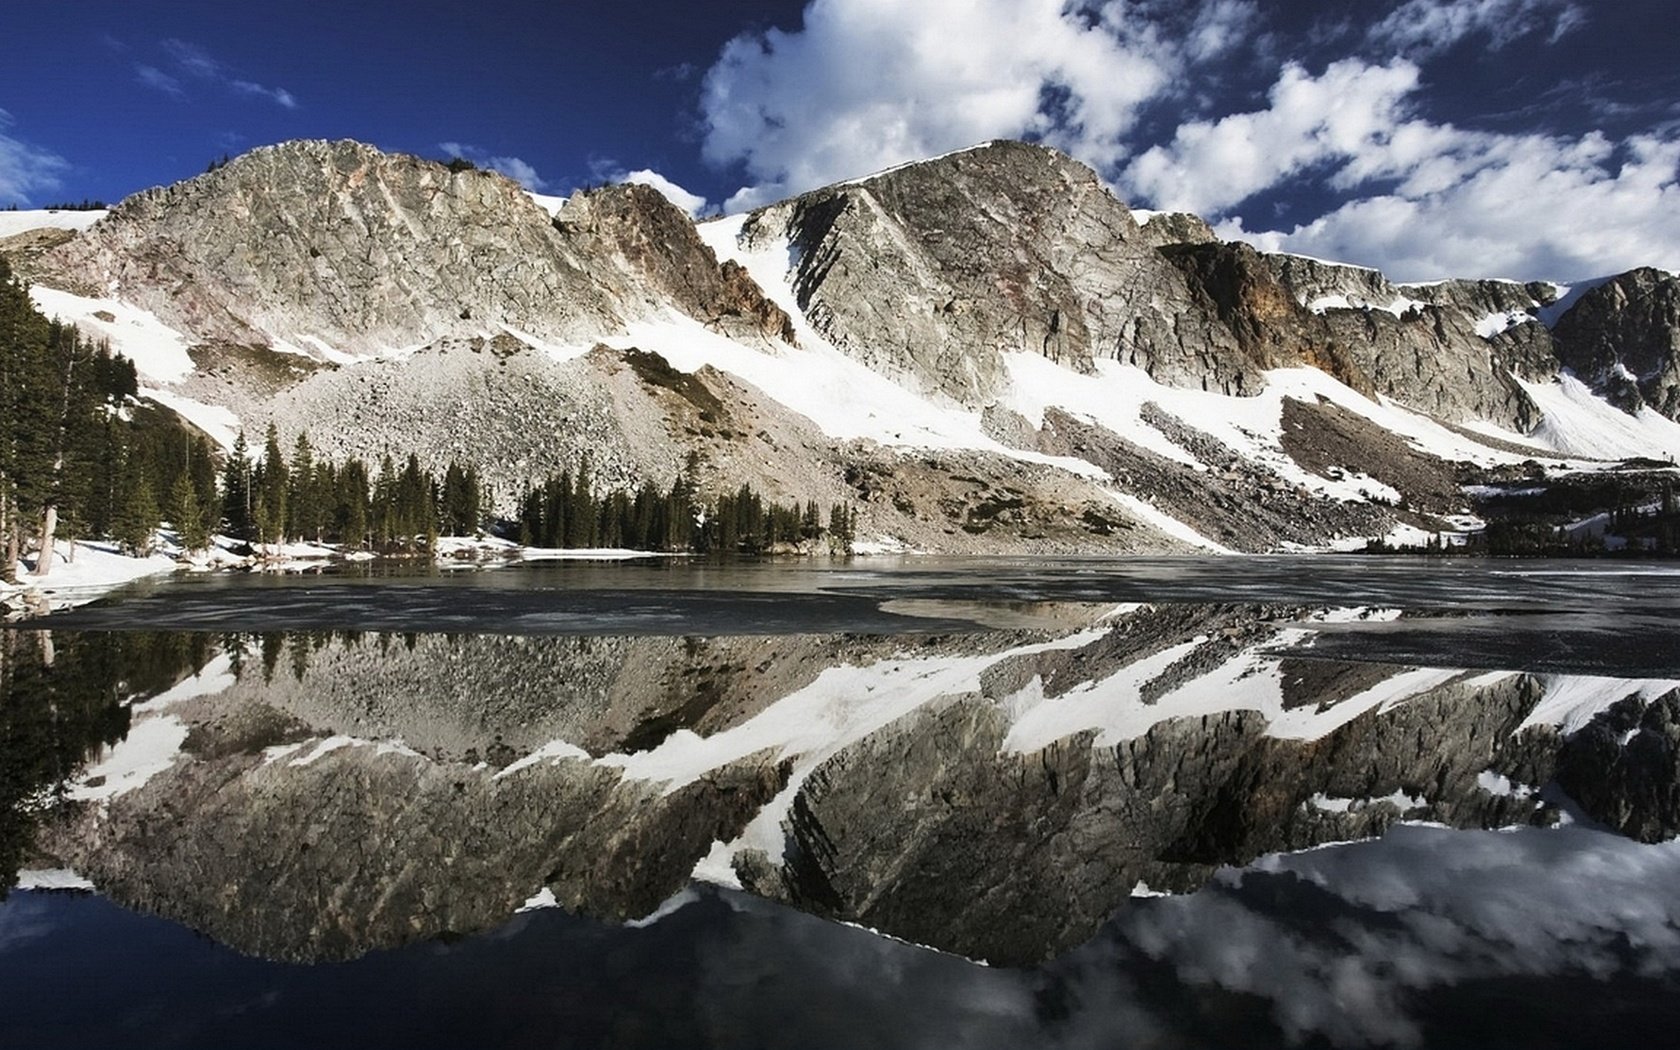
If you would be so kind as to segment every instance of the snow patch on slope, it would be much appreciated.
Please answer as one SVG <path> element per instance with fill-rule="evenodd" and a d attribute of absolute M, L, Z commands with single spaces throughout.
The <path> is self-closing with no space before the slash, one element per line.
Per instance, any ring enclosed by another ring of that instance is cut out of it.
<path fill-rule="evenodd" d="M 1535 316 L 1525 311 L 1511 310 L 1507 311 L 1489 313 L 1478 321 L 1475 326 L 1476 334 L 1485 339 L 1491 339 L 1515 326 L 1536 320 Z"/>
<path fill-rule="evenodd" d="M 108 340 L 112 350 L 133 361 L 141 378 L 155 383 L 172 384 L 182 381 L 195 369 L 188 352 L 188 342 L 180 332 L 162 323 L 154 314 L 111 298 L 90 298 L 37 285 L 30 288 L 31 299 L 43 314 L 73 324 L 89 337 Z M 110 320 L 95 315 L 109 314 Z"/>
<path fill-rule="evenodd" d="M 1336 480 L 1308 473 L 1282 450 L 1282 402 L 1287 397 L 1313 405 L 1321 397 L 1365 417 L 1403 437 L 1420 450 L 1448 458 L 1500 463 L 1521 458 L 1495 451 L 1392 403 L 1378 403 L 1360 395 L 1322 371 L 1307 367 L 1268 371 L 1262 392 L 1248 398 L 1159 385 L 1143 370 L 1104 360 L 1096 361 L 1094 374 L 1077 374 L 1035 354 L 1009 353 L 1003 356 L 1010 375 L 1010 392 L 1003 403 L 1041 426 L 1044 408 L 1057 405 L 1136 444 L 1181 463 L 1198 467 L 1206 466 L 1143 419 L 1144 406 L 1152 404 L 1228 447 L 1236 456 L 1269 469 L 1290 482 L 1334 499 L 1398 499 L 1393 488 L 1368 477 L 1350 474 Z"/>
<path fill-rule="evenodd" d="M 1566 371 L 1550 383 L 1515 379 L 1544 413 L 1532 436 L 1564 454 L 1603 460 L 1619 460 L 1638 456 L 1680 458 L 1680 425 L 1645 405 L 1635 414 L 1626 413 L 1595 395 L 1587 385 Z"/>
<path fill-rule="evenodd" d="M 230 451 L 242 426 L 239 417 L 225 407 L 212 405 L 159 388 L 142 387 L 139 392 L 141 396 L 171 410 L 204 433 L 224 451 Z"/>
<path fill-rule="evenodd" d="M 6 237 L 37 229 L 57 229 L 77 231 L 86 229 L 106 215 L 107 210 L 37 210 L 0 211 L 0 237 Z"/>
<path fill-rule="evenodd" d="M 1311 312 L 1322 315 L 1329 309 L 1341 309 L 1378 310 L 1389 313 L 1398 318 L 1413 310 L 1419 310 L 1429 304 L 1403 296 L 1399 296 L 1385 303 L 1352 298 L 1344 294 L 1337 293 L 1318 297 L 1309 302 L 1303 299 L 1303 303 Z"/>

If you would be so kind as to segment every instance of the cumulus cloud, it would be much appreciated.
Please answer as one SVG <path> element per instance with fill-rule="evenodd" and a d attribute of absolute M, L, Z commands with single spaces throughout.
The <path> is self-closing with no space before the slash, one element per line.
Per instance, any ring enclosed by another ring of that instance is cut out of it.
<path fill-rule="evenodd" d="M 472 162 L 475 166 L 495 171 L 513 180 L 529 191 L 542 191 L 549 183 L 539 175 L 533 165 L 516 156 L 492 155 L 481 147 L 460 142 L 450 141 L 438 143 L 438 148 L 453 158 L 460 158 Z"/>
<path fill-rule="evenodd" d="M 1444 51 L 1472 36 L 1481 36 L 1496 50 L 1532 33 L 1544 33 L 1552 44 L 1586 22 L 1586 11 L 1572 0 L 1407 0 L 1367 31 L 1367 39 L 1375 46 L 1413 57 L 1426 57 Z"/>
<path fill-rule="evenodd" d="M 1453 275 L 1496 275 L 1527 279 L 1574 279 L 1619 272 L 1642 264 L 1680 271 L 1680 143 L 1643 135 L 1617 145 L 1596 134 L 1576 140 L 1539 136 L 1487 136 L 1478 148 L 1430 159 L 1401 189 L 1427 174 L 1440 188 L 1410 195 L 1399 191 L 1351 200 L 1323 216 L 1288 231 L 1249 232 L 1232 222 L 1221 228 L 1224 235 L 1244 237 L 1262 248 L 1357 260 L 1374 260 L 1400 280 L 1421 280 Z"/>
<path fill-rule="evenodd" d="M 1158 207 L 1193 211 L 1218 221 L 1222 236 L 1244 238 L 1267 250 L 1285 250 L 1376 265 L 1401 281 L 1457 276 L 1572 279 L 1623 270 L 1637 265 L 1680 266 L 1679 143 L 1648 135 L 1616 143 L 1597 133 L 1579 137 L 1484 132 L 1418 118 L 1419 66 L 1405 58 L 1378 65 L 1345 58 L 1314 77 L 1297 65 L 1285 66 L 1261 110 L 1180 125 L 1170 142 L 1151 148 L 1133 160 L 1117 178 L 1124 191 Z M 1284 230 L 1248 229 L 1230 210 L 1257 195 L 1301 179 L 1352 198 L 1312 221 Z"/>
<path fill-rule="evenodd" d="M 239 95 L 266 99 L 286 109 L 298 109 L 299 103 L 295 96 L 284 88 L 268 86 L 238 77 L 224 64 L 196 45 L 179 39 L 170 38 L 162 41 L 160 47 L 168 57 L 169 72 L 154 64 L 136 63 L 134 67 L 138 83 L 176 99 L 185 99 L 188 94 L 185 82 L 192 81 L 233 92 Z"/>
<path fill-rule="evenodd" d="M 730 41 L 704 79 L 701 102 L 704 158 L 719 166 L 739 165 L 753 181 L 724 203 L 728 211 L 753 206 L 782 195 L 997 137 L 1034 137 L 1061 147 L 1099 167 L 1112 166 L 1127 154 L 1123 140 L 1144 104 L 1176 89 L 1175 78 L 1192 59 L 1204 60 L 1235 44 L 1239 28 L 1252 16 L 1253 4 L 1229 0 L 1196 6 L 1187 32 L 1169 36 L 1152 5 L 1113 1 L 1071 4 L 1058 0 L 812 0 L 797 31 L 770 30 L 746 34 Z"/>
<path fill-rule="evenodd" d="M 1195 121 L 1180 125 L 1171 143 L 1151 148 L 1129 165 L 1120 181 L 1130 191 L 1140 193 L 1158 206 L 1214 216 L 1279 182 L 1326 163 L 1346 162 L 1386 143 L 1403 116 L 1405 99 L 1418 85 L 1419 68 L 1404 59 L 1379 67 L 1350 59 L 1333 64 L 1316 78 L 1294 63 L 1286 66 L 1270 93 L 1268 110 L 1230 115 L 1215 121 Z"/>
<path fill-rule="evenodd" d="M 56 191 L 61 185 L 61 176 L 69 171 L 70 164 L 55 153 L 32 145 L 7 133 L 14 122 L 10 114 L 0 108 L 0 204 L 28 204 L 40 193 Z"/>
<path fill-rule="evenodd" d="M 648 186 L 658 191 L 673 204 L 693 217 L 706 209 L 707 199 L 691 192 L 655 171 L 647 169 L 641 169 L 624 174 L 619 181 Z"/>

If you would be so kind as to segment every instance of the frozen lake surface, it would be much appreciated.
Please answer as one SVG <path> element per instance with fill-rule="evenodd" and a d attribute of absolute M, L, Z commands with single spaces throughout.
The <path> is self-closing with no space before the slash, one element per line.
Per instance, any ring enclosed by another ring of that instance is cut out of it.
<path fill-rule="evenodd" d="M 424 573 L 181 577 L 1 631 L 0 862 L 21 873 L 0 914 L 0 1044 L 24 1046 L 1190 1046 L 1567 1046 L 1656 1043 L 1680 1017 L 1680 573 L 1658 563 L 1317 558 L 876 560 L 850 562 L 557 564 Z"/>

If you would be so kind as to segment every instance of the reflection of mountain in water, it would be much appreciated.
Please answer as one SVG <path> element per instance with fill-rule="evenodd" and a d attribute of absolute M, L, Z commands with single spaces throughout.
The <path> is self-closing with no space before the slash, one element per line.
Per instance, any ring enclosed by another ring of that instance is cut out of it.
<path fill-rule="evenodd" d="M 779 636 L 711 639 L 308 634 L 229 639 L 226 651 L 192 678 L 135 709 L 136 731 L 99 764 L 111 767 L 151 719 L 175 719 L 185 730 L 161 771 L 111 786 L 72 785 L 70 797 L 96 800 L 42 839 L 43 859 L 72 866 L 117 900 L 180 920 L 250 954 L 297 959 L 332 958 L 495 925 L 540 890 L 578 913 L 625 919 L 649 914 L 696 874 L 932 946 L 1002 962 L 1038 961 L 1088 940 L 1139 887 L 1191 891 L 1224 866 L 1273 852 L 1377 835 L 1402 818 L 1469 828 L 1552 822 L 1558 814 L 1533 793 L 1558 772 L 1595 815 L 1650 839 L 1676 827 L 1671 736 L 1674 684 L 1313 660 L 1312 639 L 1332 621 L 1383 619 L 1397 614 L 1260 605 L 1061 608 L 1061 626 L 930 637 Z"/>
<path fill-rule="evenodd" d="M 33 845 L 37 824 L 54 797 L 54 789 L 86 762 L 99 747 L 124 739 L 130 724 L 130 711 L 119 702 L 123 698 L 159 689 L 209 658 L 209 639 L 184 635 L 109 635 L 0 630 L 0 873 L 0 901 L 11 887 L 10 874 L 17 872 Z"/>

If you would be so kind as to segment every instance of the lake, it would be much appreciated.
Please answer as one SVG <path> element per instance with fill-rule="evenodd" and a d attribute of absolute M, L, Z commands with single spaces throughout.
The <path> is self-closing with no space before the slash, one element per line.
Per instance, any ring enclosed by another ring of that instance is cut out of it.
<path fill-rule="evenodd" d="M 1560 1046 L 1658 1043 L 1680 1019 L 1680 571 L 1664 563 L 1312 557 L 1182 559 L 861 559 L 849 562 L 569 562 L 477 569 L 171 577 L 0 631 L 0 863 L 21 875 L 0 909 L 0 1045 L 768 1047 L 1277 1046 Z"/>

